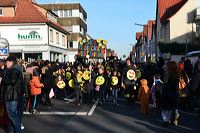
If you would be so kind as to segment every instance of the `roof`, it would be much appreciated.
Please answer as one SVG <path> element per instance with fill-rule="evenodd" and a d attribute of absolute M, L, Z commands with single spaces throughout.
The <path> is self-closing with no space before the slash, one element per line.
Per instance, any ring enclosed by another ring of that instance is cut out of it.
<path fill-rule="evenodd" d="M 152 37 L 153 24 L 154 26 L 155 24 L 155 20 L 149 20 L 148 23 L 148 38 L 151 39 Z"/>
<path fill-rule="evenodd" d="M 38 5 L 37 4 L 32 2 L 32 0 L 18 0 L 17 4 L 16 2 L 16 7 L 15 14 L 17 14 L 13 17 L 7 17 L 1 16 L 0 18 L 0 22 L 1 24 L 14 23 L 46 23 L 51 25 L 52 26 L 53 26 L 59 30 L 59 29 L 64 32 L 68 33 L 62 26 L 58 24 L 47 19 L 34 5 L 34 4 Z"/>
<path fill-rule="evenodd" d="M 0 0 L 0 7 L 14 6 L 15 6 L 18 0 Z"/>
<path fill-rule="evenodd" d="M 136 40 L 139 40 L 143 33 L 144 32 L 136 32 Z"/>
<path fill-rule="evenodd" d="M 159 12 L 161 23 L 164 23 L 170 18 L 177 13 L 188 0 L 156 0 L 158 1 L 157 4 L 157 13 L 159 10 Z"/>

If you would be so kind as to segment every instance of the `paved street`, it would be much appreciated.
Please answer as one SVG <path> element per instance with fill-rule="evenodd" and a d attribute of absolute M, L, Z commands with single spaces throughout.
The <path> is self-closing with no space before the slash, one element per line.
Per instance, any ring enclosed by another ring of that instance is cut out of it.
<path fill-rule="evenodd" d="M 149 133 L 155 132 L 162 133 L 170 133 L 181 132 L 183 133 L 200 132 L 200 128 L 198 123 L 200 122 L 199 118 L 195 112 L 181 112 L 181 121 L 180 126 L 176 127 L 172 126 L 168 127 L 163 127 L 161 124 L 160 114 L 153 111 L 150 112 L 149 116 L 145 116 L 139 113 L 139 104 L 131 105 L 127 105 L 122 99 L 117 106 L 111 103 L 107 103 L 102 107 L 97 106 L 92 114 L 92 111 L 94 104 L 86 105 L 84 104 L 79 107 L 75 106 L 74 103 L 67 103 L 63 101 L 54 100 L 52 109 L 48 109 L 47 107 L 41 107 L 41 114 L 37 115 L 30 115 L 26 114 L 24 117 L 25 133 L 73 133 L 71 132 L 78 133 L 103 133 L 107 132 L 134 133 L 138 133 L 142 132 Z M 89 113 L 93 115 L 90 116 L 88 115 Z"/>

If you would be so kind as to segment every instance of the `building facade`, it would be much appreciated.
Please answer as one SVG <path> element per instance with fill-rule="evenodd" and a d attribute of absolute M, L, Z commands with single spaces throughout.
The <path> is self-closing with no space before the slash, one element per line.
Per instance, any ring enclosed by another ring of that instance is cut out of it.
<path fill-rule="evenodd" d="M 9 43 L 9 50 L 10 54 L 14 54 L 16 56 L 20 59 L 23 59 L 28 61 L 39 60 L 43 60 L 58 61 L 62 62 L 67 61 L 67 36 L 69 33 L 61 26 L 57 22 L 57 16 L 51 12 L 48 11 L 34 2 L 30 0 L 13 0 L 7 1 L 0 3 L 0 32 L 2 37 L 7 39 Z"/>
<path fill-rule="evenodd" d="M 189 24 L 187 21 L 187 14 L 191 11 L 195 9 L 199 0 L 171 0 L 169 1 L 171 2 L 167 3 L 163 0 L 158 0 L 157 11 L 157 42 L 161 41 L 167 43 L 175 42 L 180 43 L 191 42 L 192 40 L 193 33 L 196 32 L 196 25 Z"/>
<path fill-rule="evenodd" d="M 81 3 L 59 3 L 55 4 L 42 4 L 40 5 L 47 9 L 52 11 L 59 16 L 58 21 L 70 34 L 68 37 L 68 48 L 67 53 L 68 51 L 67 60 L 71 62 L 75 60 L 75 55 L 79 54 L 78 53 L 78 43 L 77 38 L 79 37 L 83 38 L 87 38 L 87 14 L 86 12 L 80 4 Z"/>

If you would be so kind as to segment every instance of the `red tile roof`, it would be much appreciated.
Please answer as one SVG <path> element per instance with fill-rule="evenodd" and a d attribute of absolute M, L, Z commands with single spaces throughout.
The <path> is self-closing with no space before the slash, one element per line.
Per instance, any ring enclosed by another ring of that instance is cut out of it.
<path fill-rule="evenodd" d="M 14 23 L 45 23 L 49 24 L 54 27 L 61 30 L 62 31 L 67 33 L 67 31 L 60 25 L 47 19 L 34 5 L 35 3 L 32 2 L 32 0 L 18 0 L 17 4 L 16 5 L 15 14 L 17 14 L 13 17 L 8 17 L 0 16 L 0 22 L 1 24 Z"/>
<path fill-rule="evenodd" d="M 14 6 L 15 6 L 18 0 L 0 0 L 0 7 Z"/>
<path fill-rule="evenodd" d="M 155 20 L 149 20 L 148 23 L 148 38 L 151 39 L 152 37 L 152 32 L 154 23 L 155 25 Z"/>
<path fill-rule="evenodd" d="M 140 38 L 141 36 L 142 38 L 143 32 L 136 32 L 136 40 L 139 40 Z"/>
<path fill-rule="evenodd" d="M 180 10 L 180 8 L 189 0 L 158 0 L 157 5 L 158 3 L 157 8 L 158 6 L 157 11 L 159 11 L 159 12 L 161 23 L 165 23 L 166 21 Z"/>

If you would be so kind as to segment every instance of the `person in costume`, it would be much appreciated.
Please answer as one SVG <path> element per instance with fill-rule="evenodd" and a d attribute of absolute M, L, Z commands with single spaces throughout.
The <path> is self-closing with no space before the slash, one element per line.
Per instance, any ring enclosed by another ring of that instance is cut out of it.
<path fill-rule="evenodd" d="M 73 74 L 72 70 L 70 66 L 67 66 L 67 68 L 65 72 L 65 76 L 66 86 L 66 90 L 67 96 L 71 95 L 73 93 L 73 89 L 74 88 L 70 87 L 69 82 L 71 79 L 72 81 L 74 77 Z"/>
<path fill-rule="evenodd" d="M 99 71 L 95 81 L 96 87 L 95 89 L 98 95 L 99 100 L 99 104 L 102 105 L 105 101 L 105 94 L 104 96 L 105 92 L 106 82 L 106 77 L 104 73 L 104 68 L 102 65 L 99 69 Z"/>
<path fill-rule="evenodd" d="M 138 100 L 140 101 L 141 113 L 146 114 L 147 115 L 149 111 L 149 103 L 150 91 L 148 85 L 147 86 L 148 83 L 146 79 L 143 79 L 139 82 L 141 82 L 141 87 L 140 85 L 138 96 Z"/>
<path fill-rule="evenodd" d="M 126 97 L 128 102 L 130 103 L 135 102 L 136 95 L 135 84 L 136 79 L 137 81 L 136 72 L 136 68 L 133 64 L 132 66 L 130 59 L 127 59 L 126 61 L 126 65 L 122 73 L 122 87 L 125 88 L 125 97 Z"/>
<path fill-rule="evenodd" d="M 82 76 L 82 72 L 80 67 L 77 67 L 77 71 L 75 73 L 74 81 L 74 85 L 76 96 L 76 105 L 80 106 L 80 105 L 82 98 L 82 93 L 81 88 L 83 83 Z"/>
<path fill-rule="evenodd" d="M 106 74 L 105 72 L 106 80 L 106 84 L 105 91 L 105 95 L 106 101 L 109 101 L 109 95 L 111 95 L 111 90 L 110 92 L 111 84 L 111 75 L 112 77 L 111 69 L 108 65 L 106 68 Z"/>
<path fill-rule="evenodd" d="M 154 81 L 153 85 L 151 89 L 151 96 L 153 104 L 153 108 L 156 109 L 160 109 L 161 105 L 161 97 L 163 86 L 163 82 L 161 80 L 161 75 L 160 74 L 156 74 L 154 77 Z"/>
<path fill-rule="evenodd" d="M 113 103 L 117 104 L 118 93 L 119 87 L 119 82 L 118 73 L 115 69 L 113 73 L 112 72 L 111 82 L 111 86 L 113 99 Z"/>

